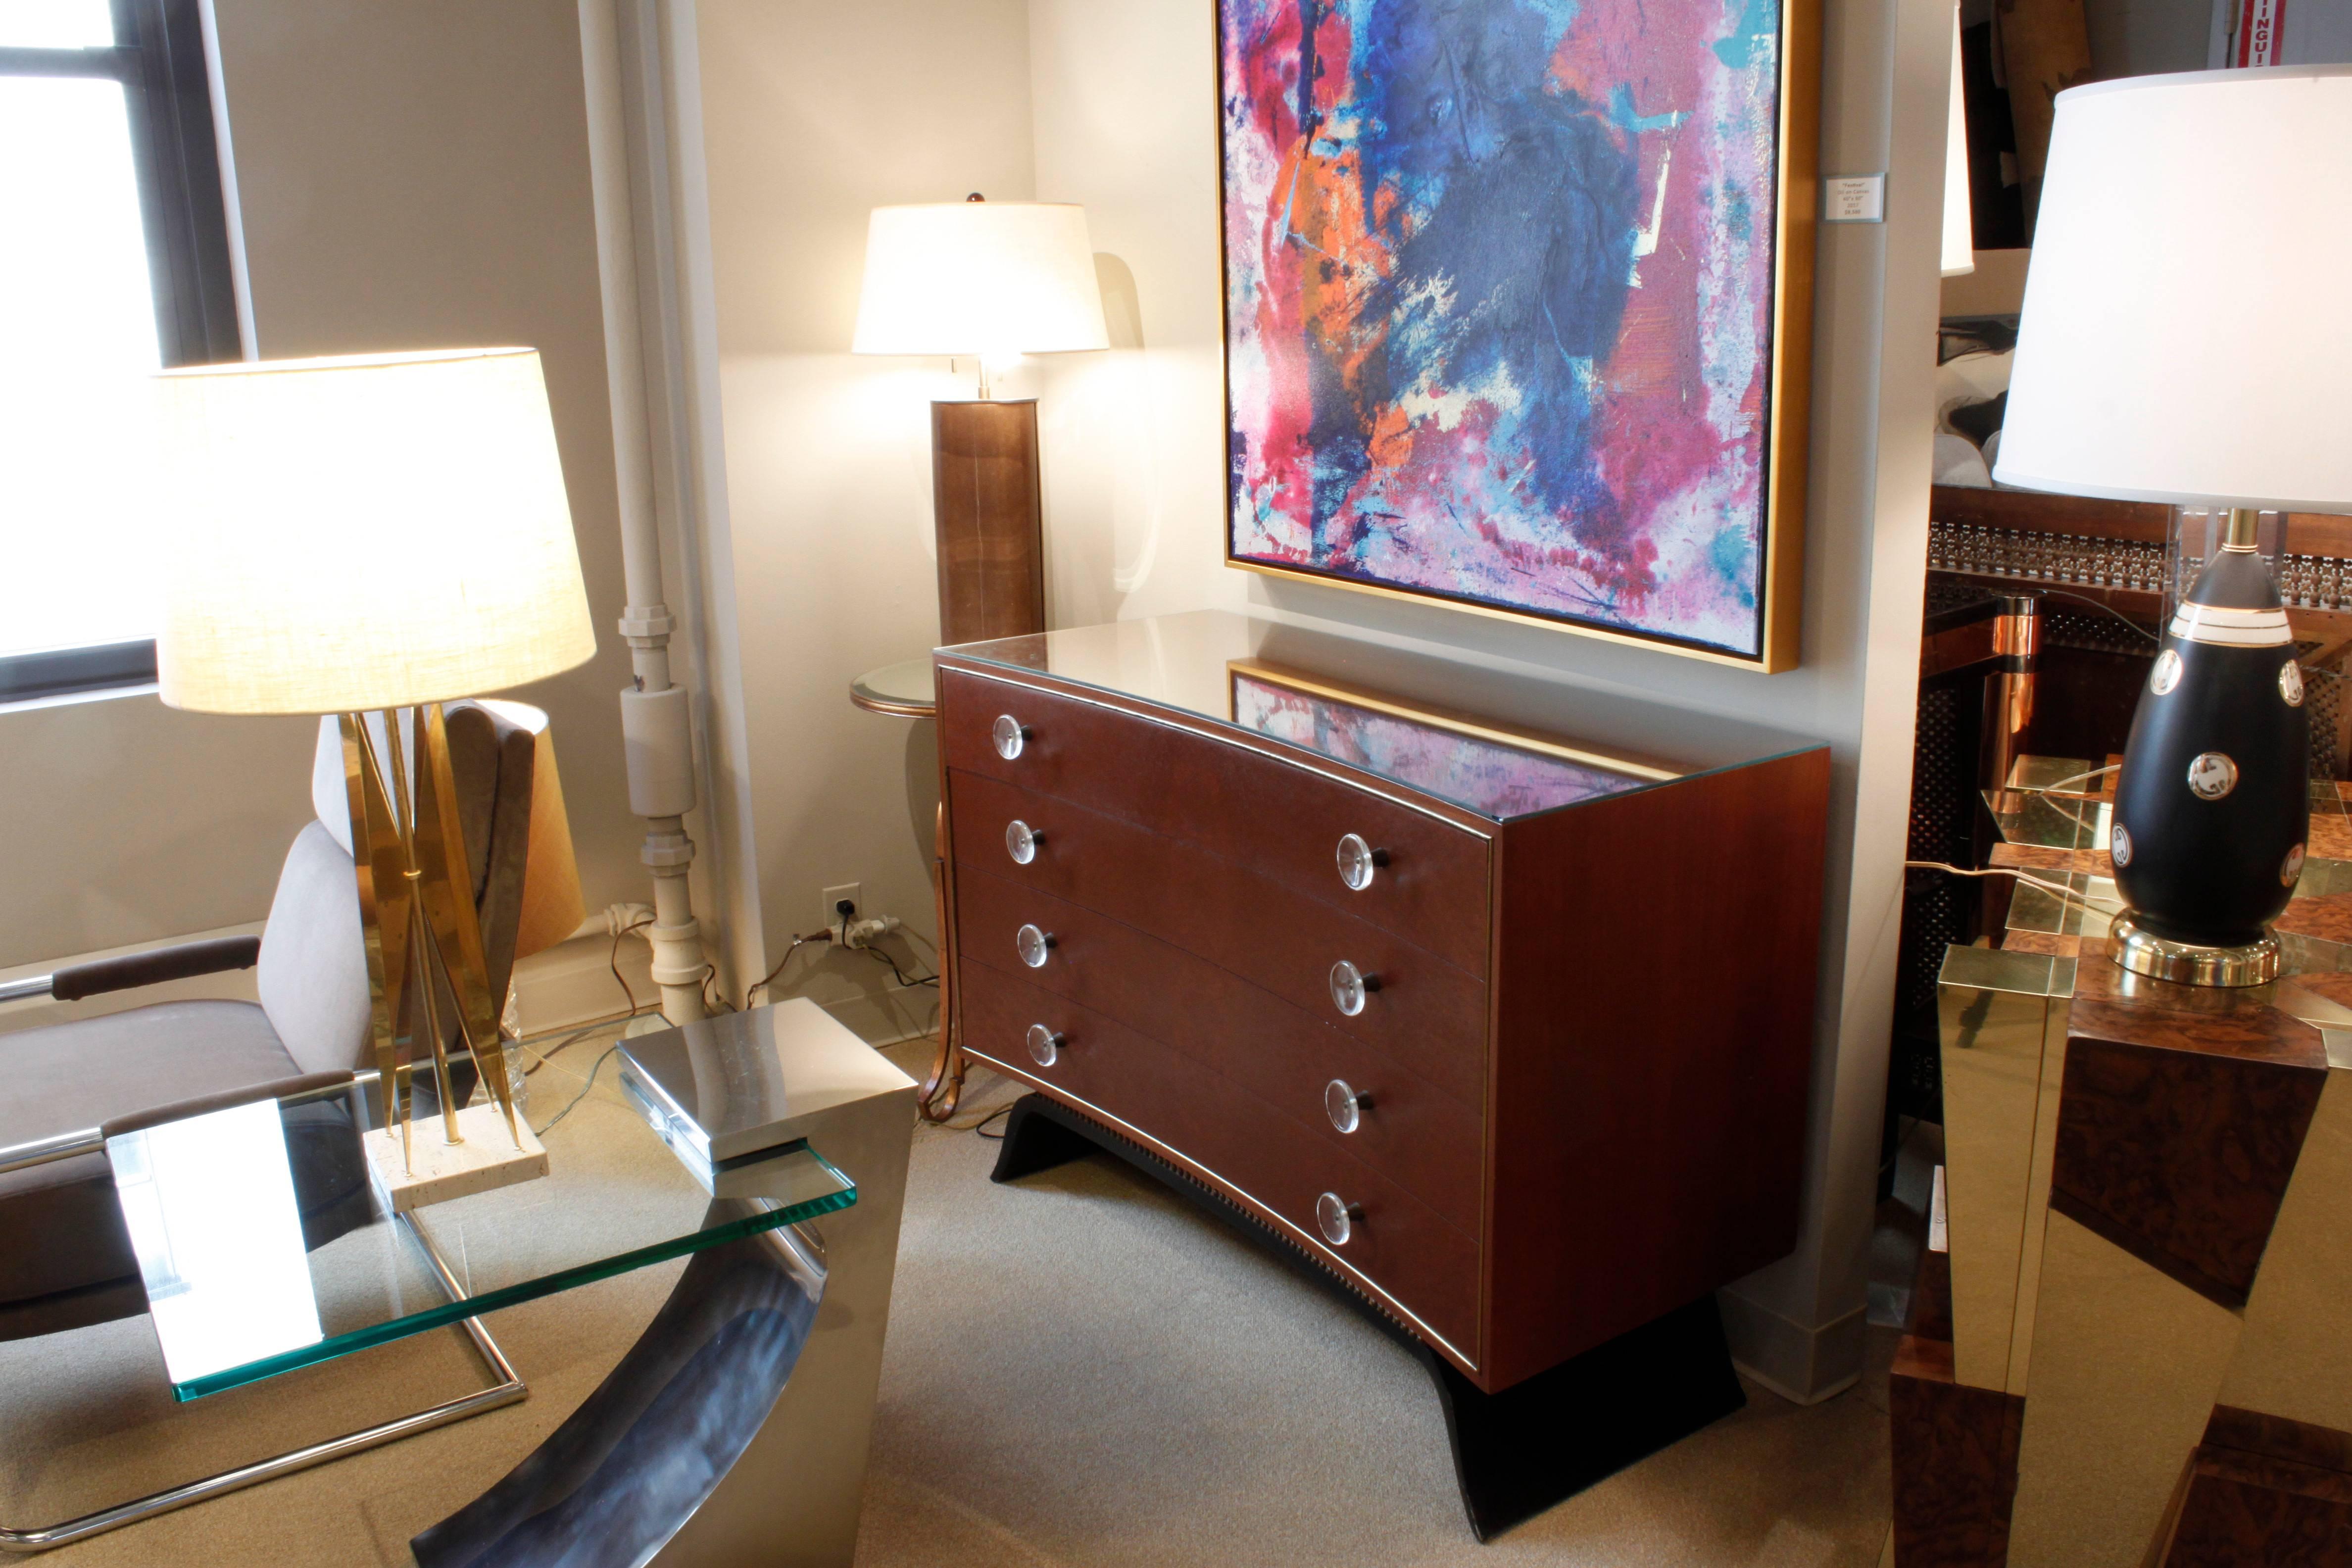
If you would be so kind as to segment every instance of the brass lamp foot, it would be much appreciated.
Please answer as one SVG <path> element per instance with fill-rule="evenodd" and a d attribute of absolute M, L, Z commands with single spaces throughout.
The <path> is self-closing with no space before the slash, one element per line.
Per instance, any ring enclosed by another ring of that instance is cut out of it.
<path fill-rule="evenodd" d="M 2172 941 L 2142 930 L 2127 914 L 2112 924 L 2110 951 L 2116 962 L 2126 971 L 2147 977 L 2196 985 L 2233 988 L 2261 984 L 2278 978 L 2282 966 L 2282 949 L 2277 938 L 2267 931 L 2256 942 L 2235 946 L 2218 947 Z"/>

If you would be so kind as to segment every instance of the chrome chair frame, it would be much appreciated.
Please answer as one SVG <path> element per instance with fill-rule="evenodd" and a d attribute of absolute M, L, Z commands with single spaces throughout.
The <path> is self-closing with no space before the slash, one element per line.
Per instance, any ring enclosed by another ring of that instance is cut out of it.
<path fill-rule="evenodd" d="M 529 1389 L 478 1318 L 467 1318 L 452 1326 L 465 1332 L 494 1382 L 485 1389 L 383 1423 L 45 1527 L 19 1530 L 0 1525 L 0 1553 L 28 1554 L 46 1551 L 514 1404 L 527 1397 Z M 102 1151 L 105 1140 L 95 1127 L 0 1149 L 0 1173 Z M 396 1216 L 425 1255 L 450 1300 L 463 1300 L 468 1296 L 414 1212 Z M 283 1105 L 348 1095 L 355 1125 L 367 1126 L 363 1089 L 378 1082 L 378 1072 L 363 1069 L 350 1081 L 281 1099 Z"/>

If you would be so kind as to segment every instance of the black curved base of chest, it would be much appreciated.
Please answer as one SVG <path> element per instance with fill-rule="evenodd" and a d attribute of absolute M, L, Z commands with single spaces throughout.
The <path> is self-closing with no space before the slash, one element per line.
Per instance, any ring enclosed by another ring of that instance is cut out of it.
<path fill-rule="evenodd" d="M 1483 1542 L 1744 1406 L 1745 1396 L 1730 1359 L 1712 1293 L 1495 1394 L 1484 1392 L 1370 1300 L 1274 1230 L 1139 1145 L 1045 1095 L 1031 1093 L 1013 1105 L 992 1180 L 1007 1183 L 1100 1150 L 1156 1179 L 1201 1212 L 1261 1247 L 1297 1274 L 1332 1292 L 1417 1357 L 1433 1379 L 1444 1414 L 1463 1503 L 1474 1534 Z"/>

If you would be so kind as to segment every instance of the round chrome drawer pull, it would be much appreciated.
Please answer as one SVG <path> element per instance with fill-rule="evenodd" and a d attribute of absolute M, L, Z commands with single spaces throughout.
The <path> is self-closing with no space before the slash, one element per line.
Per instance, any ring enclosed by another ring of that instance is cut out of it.
<path fill-rule="evenodd" d="M 1025 742 L 1034 732 L 1009 714 L 998 716 L 992 726 L 992 741 L 999 756 L 1008 761 L 1018 758 L 1023 752 Z"/>
<path fill-rule="evenodd" d="M 1050 1068 L 1056 1064 L 1061 1049 L 1068 1043 L 1066 1035 L 1054 1031 L 1046 1025 L 1041 1023 L 1031 1026 L 1026 1033 L 1027 1049 L 1034 1061 L 1040 1067 Z"/>
<path fill-rule="evenodd" d="M 1058 946 L 1058 938 L 1033 924 L 1023 924 L 1016 932 L 1016 948 L 1021 961 L 1029 968 L 1041 968 L 1047 961 L 1050 951 Z"/>
<path fill-rule="evenodd" d="M 1005 846 L 1010 858 L 1017 864 L 1027 865 L 1034 860 L 1039 847 L 1045 843 L 1046 835 L 1017 818 L 1008 824 L 1004 836 Z"/>
<path fill-rule="evenodd" d="M 1316 1205 L 1317 1221 L 1325 1239 L 1335 1247 L 1346 1245 L 1350 1238 L 1354 1226 L 1362 1220 L 1364 1212 L 1360 1205 L 1345 1202 L 1333 1193 L 1326 1192 L 1318 1196 Z"/>
<path fill-rule="evenodd" d="M 1386 867 L 1390 861 L 1389 850 L 1370 847 L 1363 837 L 1354 833 L 1348 833 L 1339 842 L 1336 859 L 1339 873 L 1345 886 L 1353 890 L 1364 890 L 1371 885 L 1377 868 Z"/>
<path fill-rule="evenodd" d="M 1353 1133 L 1361 1124 L 1362 1113 L 1372 1108 L 1374 1099 L 1370 1094 L 1358 1091 L 1343 1079 L 1335 1079 L 1327 1085 L 1324 1099 L 1325 1108 L 1331 1123 L 1339 1133 Z"/>
<path fill-rule="evenodd" d="M 1365 973 L 1350 962 L 1343 960 L 1333 965 L 1329 978 L 1330 994 L 1336 1007 L 1345 1016 L 1354 1016 L 1363 1012 L 1368 995 L 1381 990 L 1381 979 L 1377 973 Z"/>

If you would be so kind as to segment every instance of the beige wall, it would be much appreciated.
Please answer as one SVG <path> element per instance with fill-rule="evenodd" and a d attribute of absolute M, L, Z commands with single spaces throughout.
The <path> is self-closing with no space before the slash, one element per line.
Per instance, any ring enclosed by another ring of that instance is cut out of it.
<path fill-rule="evenodd" d="M 643 825 L 628 812 L 615 693 L 630 680 L 625 647 L 613 628 L 624 601 L 576 0 L 215 0 L 258 352 L 264 357 L 464 345 L 529 344 L 542 353 L 599 653 L 589 665 L 514 694 L 550 710 L 587 904 L 650 897 L 635 857 Z"/>
<path fill-rule="evenodd" d="M 1247 602 L 1248 578 L 1223 566 L 1223 360 L 1213 5 L 1157 5 L 1139 0 L 1033 0 L 1030 21 L 1036 170 L 1040 195 L 1086 204 L 1113 347 L 1110 353 L 1062 356 L 1044 364 L 1041 422 L 1053 625 L 1066 626 Z"/>
<path fill-rule="evenodd" d="M 1860 1368 L 1864 1256 L 1878 1145 L 1907 793 L 1924 558 L 1943 102 L 1949 16 L 1920 0 L 1829 0 L 1824 169 L 1890 172 L 1890 223 L 1822 232 L 1802 668 L 1774 678 L 1313 584 L 1272 582 L 1223 568 L 1213 6 L 1158 0 L 1030 0 L 1029 19 L 1039 193 L 1086 204 L 1113 316 L 1139 322 L 1140 347 L 1056 363 L 1045 375 L 1054 605 L 1065 624 L 1220 604 L 1246 604 L 1488 658 L 1549 678 L 1643 694 L 1668 704 L 1736 714 L 1832 743 L 1836 784 L 1804 1240 L 1795 1258 L 1740 1286 L 1726 1306 L 1744 1361 L 1801 1394 L 1836 1388 Z M 1133 305 L 1116 296 L 1131 278 Z"/>
<path fill-rule="evenodd" d="M 927 936 L 936 934 L 929 872 L 937 771 L 930 725 L 857 711 L 846 700 L 850 679 L 867 668 L 927 654 L 938 633 L 929 469 L 928 400 L 970 393 L 940 363 L 850 356 L 868 209 L 889 203 L 959 198 L 974 189 L 1003 200 L 1033 195 L 1024 0 L 903 0 L 844 6 L 830 0 L 701 0 L 698 51 L 729 537 L 764 932 L 772 964 L 795 933 L 815 930 L 824 886 L 860 882 L 866 912 L 896 914 Z M 838 1007 L 887 991 L 887 971 L 853 953 L 803 954 L 779 987 Z M 904 1028 L 926 1017 L 933 998 L 928 991 L 892 1004 Z M 871 1033 L 885 1020 L 854 1018 Z"/>
<path fill-rule="evenodd" d="M 646 897 L 621 765 L 615 692 L 627 679 L 625 651 L 610 627 L 623 599 L 574 0 L 215 1 L 257 349 L 264 357 L 431 346 L 522 343 L 542 350 L 601 654 L 589 666 L 518 694 L 551 709 L 588 902 Z M 308 813 L 308 763 L 315 730 L 308 721 L 239 721 L 175 713 L 147 695 L 0 714 L 0 966 L 24 964 L 260 919 L 287 845 Z"/>
<path fill-rule="evenodd" d="M 265 915 L 283 855 L 310 811 L 309 764 L 316 727 L 307 720 L 232 719 L 179 713 L 149 694 L 0 711 L 0 970 L 253 921 Z"/>
<path fill-rule="evenodd" d="M 643 827 L 628 812 L 614 693 L 629 679 L 625 649 L 612 628 L 623 601 L 575 0 L 215 1 L 257 352 L 264 357 L 470 344 L 531 344 L 543 355 L 600 653 L 588 666 L 516 694 L 550 709 L 589 905 L 649 896 L 635 854 Z M 24 964 L 260 919 L 286 846 L 308 813 L 309 721 L 240 721 L 173 713 L 147 695 L 0 714 L 0 966 Z"/>

